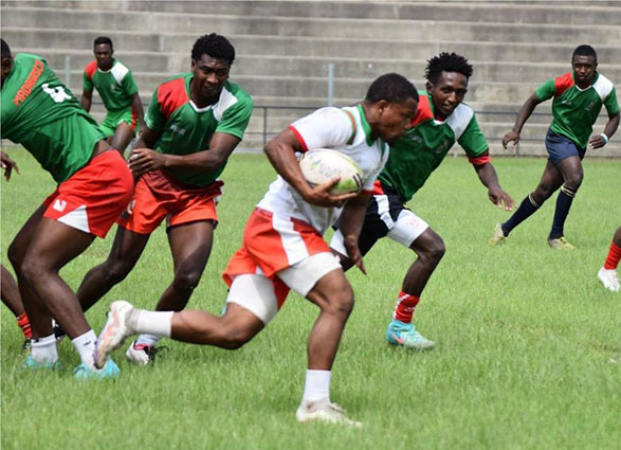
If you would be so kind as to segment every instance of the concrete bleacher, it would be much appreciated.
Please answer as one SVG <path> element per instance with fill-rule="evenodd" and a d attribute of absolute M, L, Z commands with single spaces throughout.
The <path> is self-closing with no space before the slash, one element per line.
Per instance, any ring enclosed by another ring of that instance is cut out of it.
<path fill-rule="evenodd" d="M 267 106 L 318 107 L 327 103 L 329 65 L 334 64 L 334 104 L 350 104 L 362 98 L 369 83 L 380 74 L 394 71 L 406 75 L 420 88 L 424 87 L 423 72 L 427 59 L 441 51 L 454 51 L 467 57 L 475 67 L 466 101 L 477 111 L 479 121 L 490 141 L 492 154 L 508 154 L 499 144 L 502 135 L 511 128 L 516 112 L 527 97 L 545 80 L 569 71 L 571 51 L 579 44 L 590 43 L 598 52 L 601 72 L 614 81 L 621 81 L 621 2 L 610 1 L 601 3 L 473 2 L 468 3 L 363 1 L 353 2 L 334 2 L 302 0 L 284 2 L 228 1 L 193 2 L 85 1 L 6 1 L 1 2 L 2 35 L 15 51 L 33 52 L 43 56 L 79 96 L 83 66 L 92 59 L 92 40 L 100 34 L 111 36 L 115 45 L 115 55 L 132 69 L 144 101 L 148 102 L 155 87 L 165 78 L 188 69 L 191 45 L 199 35 L 213 31 L 227 36 L 235 46 L 238 56 L 232 71 L 231 80 L 243 86 L 254 97 L 256 107 L 243 148 L 260 148 L 264 140 L 263 131 L 274 134 L 307 110 L 301 109 L 263 109 Z M 519 154 L 544 155 L 543 138 L 551 117 L 549 103 L 538 107 L 524 129 Z M 593 156 L 621 156 L 621 136 L 617 136 L 603 151 L 591 152 Z M 606 120 L 604 111 L 595 130 L 601 131 Z M 102 117 L 102 107 L 94 109 L 95 117 Z"/>

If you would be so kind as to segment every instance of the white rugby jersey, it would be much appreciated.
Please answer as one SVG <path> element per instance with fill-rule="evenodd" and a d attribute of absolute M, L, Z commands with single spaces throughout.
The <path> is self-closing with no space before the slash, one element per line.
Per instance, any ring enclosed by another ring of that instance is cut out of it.
<path fill-rule="evenodd" d="M 371 193 L 374 182 L 387 161 L 389 153 L 388 147 L 381 139 L 371 140 L 371 128 L 364 116 L 362 105 L 354 107 L 337 108 L 333 107 L 322 108 L 294 122 L 290 127 L 300 143 L 304 151 L 323 148 L 328 148 L 342 152 L 356 161 L 362 171 L 363 190 Z M 322 235 L 339 217 L 343 208 L 315 206 L 304 201 L 297 191 L 292 187 L 279 175 L 257 206 L 280 216 L 293 217 L 309 223 Z"/>

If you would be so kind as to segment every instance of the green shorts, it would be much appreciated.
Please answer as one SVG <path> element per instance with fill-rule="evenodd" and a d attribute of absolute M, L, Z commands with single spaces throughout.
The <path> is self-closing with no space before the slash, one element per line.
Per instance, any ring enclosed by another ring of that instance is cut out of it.
<path fill-rule="evenodd" d="M 118 125 L 124 122 L 129 125 L 134 133 L 134 136 L 138 134 L 139 128 L 138 114 L 131 107 L 125 108 L 127 109 L 112 111 L 109 110 L 99 128 L 105 133 L 106 137 L 110 137 L 113 136 Z"/>

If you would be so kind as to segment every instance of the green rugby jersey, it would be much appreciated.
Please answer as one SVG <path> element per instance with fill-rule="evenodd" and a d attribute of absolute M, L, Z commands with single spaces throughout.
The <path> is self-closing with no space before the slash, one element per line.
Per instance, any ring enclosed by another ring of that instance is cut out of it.
<path fill-rule="evenodd" d="M 161 134 L 154 146 L 155 150 L 165 154 L 186 155 L 208 149 L 214 133 L 226 133 L 242 139 L 253 109 L 252 98 L 237 85 L 227 81 L 223 87 L 218 102 L 203 108 L 198 108 L 190 98 L 190 84 L 193 77 L 193 73 L 184 73 L 164 82 L 155 90 L 145 116 L 145 123 L 151 129 Z M 213 173 L 200 173 L 175 169 L 168 171 L 176 178 L 185 183 L 196 186 L 205 186 L 217 179 L 224 169 L 225 164 Z"/>
<path fill-rule="evenodd" d="M 548 80 L 535 91 L 539 100 L 544 101 L 550 98 L 554 97 L 552 105 L 553 119 L 550 129 L 555 133 L 565 136 L 584 149 L 587 145 L 595 123 L 603 105 L 610 116 L 620 112 L 616 97 L 616 91 L 612 82 L 601 74 L 596 72 L 593 84 L 583 91 L 575 84 L 572 71 L 561 76 Z"/>
<path fill-rule="evenodd" d="M 1 99 L 1 125 L 2 137 L 24 146 L 58 183 L 66 180 L 89 161 L 96 143 L 105 138 L 94 120 L 82 107 L 70 90 L 65 87 L 41 57 L 24 53 L 15 55 L 14 66 L 3 83 Z"/>
<path fill-rule="evenodd" d="M 425 91 L 419 91 L 420 97 L 417 114 L 412 121 L 412 127 L 403 138 L 391 146 L 389 159 L 379 178 L 382 184 L 396 191 L 403 202 L 409 201 L 416 192 L 422 187 L 431 174 L 440 164 L 452 146 L 457 142 L 463 147 L 467 154 L 471 163 L 479 165 L 489 162 L 488 144 L 478 124 L 472 108 L 462 103 L 443 121 L 435 120 L 433 101 L 430 94 Z"/>
<path fill-rule="evenodd" d="M 104 71 L 98 69 L 96 60 L 90 62 L 86 67 L 83 76 L 83 89 L 86 91 L 91 91 L 96 88 L 104 104 L 105 108 L 109 111 L 117 111 L 129 108 L 132 102 L 132 96 L 139 91 L 131 72 L 123 63 L 115 59 L 110 70 Z"/>

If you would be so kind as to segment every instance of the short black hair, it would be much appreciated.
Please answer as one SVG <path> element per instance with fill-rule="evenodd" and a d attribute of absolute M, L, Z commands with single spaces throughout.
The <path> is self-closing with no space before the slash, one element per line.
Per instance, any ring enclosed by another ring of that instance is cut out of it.
<path fill-rule="evenodd" d="M 1 42 L 1 56 L 2 58 L 7 57 L 11 57 L 11 51 L 9 46 L 4 39 L 0 38 Z"/>
<path fill-rule="evenodd" d="M 453 52 L 451 53 L 443 52 L 438 55 L 428 60 L 428 64 L 425 70 L 425 78 L 432 83 L 436 83 L 442 71 L 449 72 L 454 72 L 463 74 L 468 79 L 470 78 L 473 72 L 473 67 L 468 63 L 467 59 Z"/>
<path fill-rule="evenodd" d="M 113 52 L 113 45 L 112 41 L 109 37 L 105 36 L 98 36 L 94 41 L 94 47 L 98 46 L 96 45 L 106 44 L 110 45 L 110 48 Z"/>
<path fill-rule="evenodd" d="M 375 104 L 381 100 L 385 100 L 390 103 L 404 103 L 410 98 L 415 99 L 418 103 L 419 95 L 416 88 L 408 79 L 401 75 L 396 73 L 389 73 L 381 76 L 371 83 L 366 95 L 365 101 Z"/>
<path fill-rule="evenodd" d="M 208 35 L 204 35 L 197 39 L 193 46 L 191 56 L 194 61 L 199 61 L 204 53 L 215 59 L 221 59 L 227 61 L 231 65 L 233 64 L 235 57 L 235 50 L 231 43 L 224 37 L 215 33 L 212 33 Z"/>
<path fill-rule="evenodd" d="M 592 56 L 597 64 L 597 55 L 595 50 L 592 46 L 585 44 L 584 44 L 579 46 L 573 51 L 572 58 L 572 62 L 575 56 Z"/>

